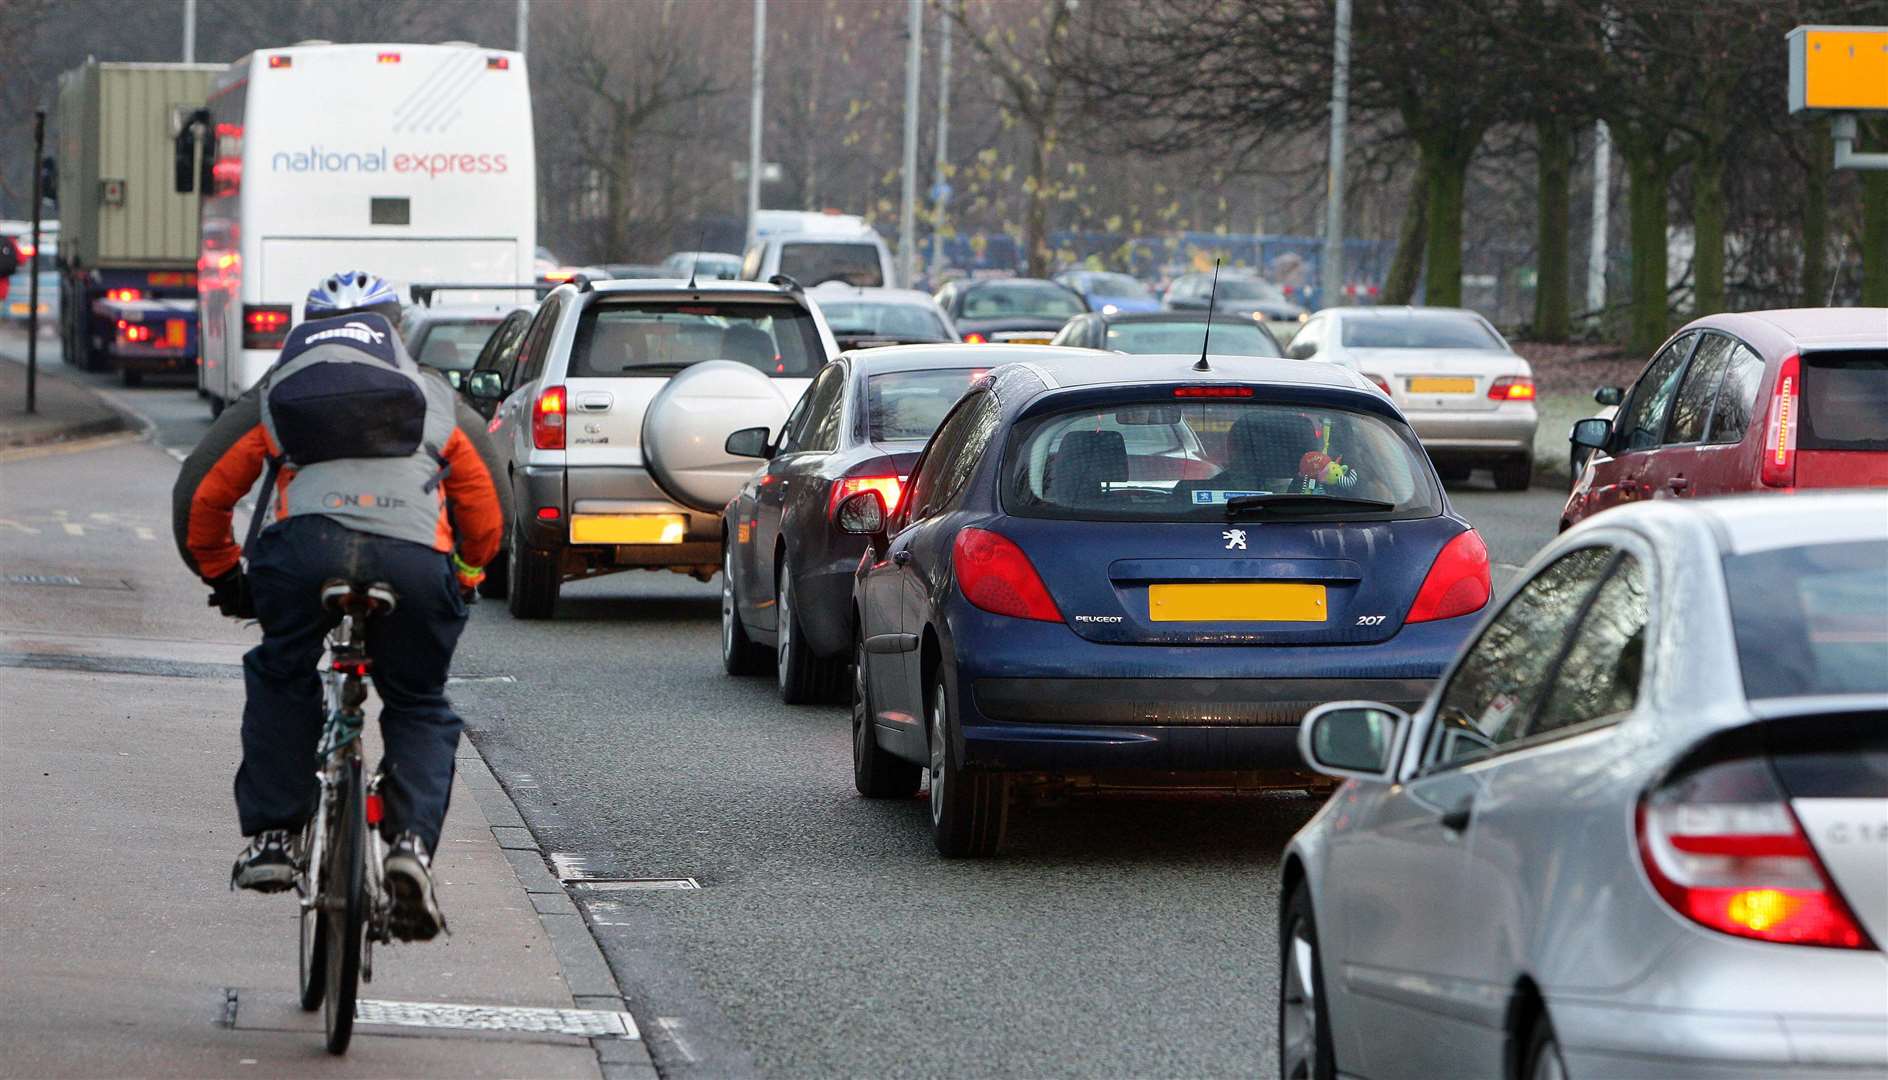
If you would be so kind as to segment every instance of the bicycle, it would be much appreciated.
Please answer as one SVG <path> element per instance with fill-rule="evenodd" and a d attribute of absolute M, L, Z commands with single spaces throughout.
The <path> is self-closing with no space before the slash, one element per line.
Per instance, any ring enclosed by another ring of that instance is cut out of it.
<path fill-rule="evenodd" d="M 367 779 L 361 747 L 367 679 L 373 668 L 364 643 L 368 620 L 395 610 L 397 596 L 384 582 L 361 585 L 334 578 L 320 587 L 323 607 L 340 615 L 328 636 L 328 661 L 321 669 L 327 718 L 319 747 L 319 799 L 315 813 L 304 828 L 297 891 L 300 896 L 300 1005 L 305 1012 L 323 1008 L 326 1049 L 336 1055 L 345 1053 L 351 1040 L 359 982 L 372 980 L 372 945 L 390 942 L 390 905 L 381 870 L 388 849 L 379 829 L 383 810 L 379 773 Z"/>

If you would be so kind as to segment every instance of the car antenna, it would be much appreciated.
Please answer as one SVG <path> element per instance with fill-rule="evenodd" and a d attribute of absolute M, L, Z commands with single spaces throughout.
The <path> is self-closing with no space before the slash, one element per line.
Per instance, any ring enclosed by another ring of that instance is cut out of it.
<path fill-rule="evenodd" d="M 705 227 L 698 235 L 698 246 L 692 254 L 690 277 L 686 287 L 692 290 L 697 287 L 696 280 L 701 246 L 705 241 Z"/>
<path fill-rule="evenodd" d="M 1211 371 L 1207 358 L 1211 327 L 1216 301 L 1217 280 L 1221 259 L 1216 256 L 1215 260 L 1211 290 L 1209 294 L 1209 302 L 1201 356 L 1198 362 L 1193 366 L 1193 370 L 1203 372 Z"/>

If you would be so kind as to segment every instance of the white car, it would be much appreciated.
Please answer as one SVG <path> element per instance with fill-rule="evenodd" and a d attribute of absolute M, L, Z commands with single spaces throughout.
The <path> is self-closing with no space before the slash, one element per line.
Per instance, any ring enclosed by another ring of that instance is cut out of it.
<path fill-rule="evenodd" d="M 838 350 L 818 308 L 798 289 L 738 281 L 633 280 L 567 283 L 547 295 L 524 334 L 511 370 L 476 369 L 467 380 L 467 395 L 491 408 L 493 445 L 511 482 L 515 515 L 507 531 L 504 553 L 487 572 L 517 618 L 540 619 L 553 615 L 563 581 L 630 569 L 666 569 L 708 580 L 721 568 L 722 510 L 754 471 L 754 461 L 725 452 L 728 435 L 745 427 L 778 430 L 816 373 Z"/>
<path fill-rule="evenodd" d="M 1482 316 L 1465 309 L 1404 307 L 1327 308 L 1311 317 L 1289 344 L 1288 356 L 1342 364 L 1375 381 L 1401 408 L 1445 480 L 1460 481 L 1476 466 L 1492 467 L 1498 489 L 1525 490 L 1532 478 L 1534 441 L 1538 420 L 1531 367 Z"/>
<path fill-rule="evenodd" d="M 742 255 L 741 279 L 766 282 L 782 274 L 806 289 L 834 281 L 856 286 L 885 287 L 897 282 L 891 251 L 879 235 L 856 216 L 762 210 L 764 228 L 757 228 L 757 241 Z"/>
<path fill-rule="evenodd" d="M 962 341 L 961 336 L 948 316 L 933 298 L 922 291 L 890 288 L 865 288 L 832 282 L 809 291 L 808 296 L 818 304 L 842 350 L 873 345 L 951 343 Z"/>

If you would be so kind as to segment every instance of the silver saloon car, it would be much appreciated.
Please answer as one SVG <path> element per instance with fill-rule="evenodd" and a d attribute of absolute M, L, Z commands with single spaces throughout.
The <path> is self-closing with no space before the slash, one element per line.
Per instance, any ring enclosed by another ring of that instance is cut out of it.
<path fill-rule="evenodd" d="M 1604 514 L 1565 533 L 1537 557 L 1412 718 L 1384 704 L 1336 703 L 1311 712 L 1300 730 L 1301 749 L 1313 766 L 1346 782 L 1289 844 L 1282 872 L 1279 1047 L 1284 1076 L 1609 1078 L 1888 1076 L 1888 693 L 1888 493 L 1639 504 Z"/>

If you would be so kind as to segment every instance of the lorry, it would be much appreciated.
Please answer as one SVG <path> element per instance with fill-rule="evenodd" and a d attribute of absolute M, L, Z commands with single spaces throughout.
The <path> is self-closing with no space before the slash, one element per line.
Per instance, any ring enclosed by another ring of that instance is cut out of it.
<path fill-rule="evenodd" d="M 118 370 L 126 386 L 137 386 L 147 372 L 193 370 L 198 361 L 197 280 L 199 198 L 195 192 L 178 193 L 173 183 L 173 139 L 178 127 L 203 106 L 220 65 L 89 61 L 61 75 L 57 105 L 57 194 L 62 224 L 58 255 L 60 328 L 67 362 L 83 370 Z"/>

